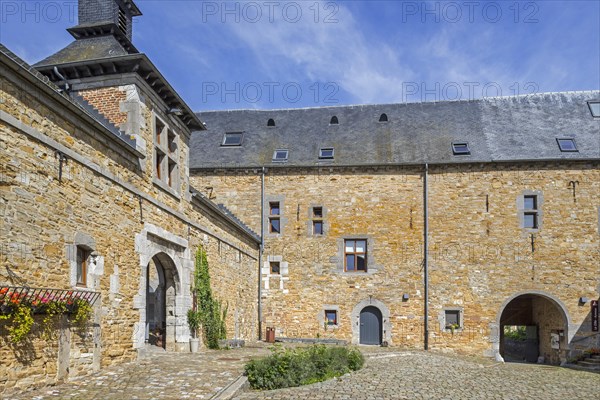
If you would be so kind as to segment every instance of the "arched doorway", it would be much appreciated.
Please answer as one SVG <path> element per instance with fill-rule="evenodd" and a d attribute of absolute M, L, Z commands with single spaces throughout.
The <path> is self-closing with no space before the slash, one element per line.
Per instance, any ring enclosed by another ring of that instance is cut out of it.
<path fill-rule="evenodd" d="M 146 276 L 146 331 L 145 335 L 146 343 L 170 350 L 174 349 L 176 320 L 175 313 L 175 302 L 179 280 L 174 262 L 166 253 L 159 253 L 153 257 L 147 265 Z"/>
<path fill-rule="evenodd" d="M 360 313 L 360 330 L 359 343 L 366 345 L 381 345 L 382 341 L 382 320 L 383 320 L 381 311 L 376 306 L 369 306 L 362 309 Z"/>
<path fill-rule="evenodd" d="M 542 361 L 547 364 L 559 364 L 566 358 L 568 343 L 568 317 L 564 308 L 558 301 L 547 295 L 539 293 L 526 293 L 515 296 L 507 302 L 501 310 L 499 322 L 499 352 L 505 361 L 526 362 L 535 362 Z"/>

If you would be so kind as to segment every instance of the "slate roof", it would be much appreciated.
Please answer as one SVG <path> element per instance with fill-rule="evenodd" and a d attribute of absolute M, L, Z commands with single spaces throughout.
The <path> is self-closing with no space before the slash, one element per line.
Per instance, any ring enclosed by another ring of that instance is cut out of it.
<path fill-rule="evenodd" d="M 207 131 L 193 133 L 190 146 L 190 169 L 225 167 L 347 165 L 437 164 L 471 162 L 498 162 L 526 160 L 600 159 L 600 119 L 592 117 L 586 101 L 600 100 L 600 91 L 546 93 L 533 95 L 491 98 L 467 101 L 434 102 L 273 110 L 247 110 L 203 112 L 197 114 L 206 125 Z M 224 132 L 245 132 L 241 147 L 221 147 Z M 559 137 L 574 138 L 579 152 L 561 152 L 555 139 Z M 471 155 L 453 155 L 451 142 L 468 142 Z M 289 149 L 289 160 L 284 164 L 271 162 L 275 149 Z M 335 147 L 335 160 L 318 160 L 319 148 Z M 386 113 L 390 122 L 378 122 L 382 113 Z M 338 116 L 339 125 L 329 125 L 332 116 Z M 267 127 L 267 120 L 273 118 L 277 127 Z"/>
<path fill-rule="evenodd" d="M 54 54 L 33 65 L 36 67 L 47 65 L 55 65 L 79 61 L 87 61 L 130 54 L 123 46 L 115 36 L 110 35 L 99 36 L 76 40 Z"/>

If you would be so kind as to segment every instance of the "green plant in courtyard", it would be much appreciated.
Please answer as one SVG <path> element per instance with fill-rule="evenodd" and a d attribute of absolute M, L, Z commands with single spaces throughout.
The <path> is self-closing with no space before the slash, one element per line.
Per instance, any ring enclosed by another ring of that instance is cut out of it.
<path fill-rule="evenodd" d="M 345 347 L 330 347 L 323 345 L 315 345 L 307 348 L 289 349 L 283 349 L 279 346 L 273 347 L 271 356 L 264 358 L 250 361 L 245 367 L 245 373 L 252 388 L 267 390 L 304 385 L 323 381 L 360 369 L 364 363 L 364 358 L 357 349 Z"/>
<path fill-rule="evenodd" d="M 206 253 L 202 247 L 199 247 L 196 253 L 193 291 L 196 298 L 196 308 L 198 313 L 203 334 L 203 339 L 207 347 L 213 349 L 219 348 L 219 339 L 226 339 L 226 320 L 228 309 L 228 304 L 223 305 L 219 300 L 213 298 L 210 282 L 209 266 Z"/>

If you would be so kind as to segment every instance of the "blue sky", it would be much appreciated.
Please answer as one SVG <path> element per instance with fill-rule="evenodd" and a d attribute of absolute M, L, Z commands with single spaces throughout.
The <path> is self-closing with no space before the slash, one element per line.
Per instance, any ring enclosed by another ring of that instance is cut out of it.
<path fill-rule="evenodd" d="M 134 24 L 134 45 L 149 57 L 195 111 L 249 108 L 287 108 L 353 104 L 452 100 L 491 96 L 574 90 L 598 90 L 600 86 L 600 1 L 594 1 L 426 1 L 247 1 L 137 0 L 143 14 Z M 76 1 L 1 1 L 0 42 L 32 64 L 68 45 L 73 39 L 64 29 L 77 24 Z"/>

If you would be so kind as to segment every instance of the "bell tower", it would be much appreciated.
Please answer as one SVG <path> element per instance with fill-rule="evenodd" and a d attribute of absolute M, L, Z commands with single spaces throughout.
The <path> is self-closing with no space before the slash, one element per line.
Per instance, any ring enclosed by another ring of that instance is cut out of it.
<path fill-rule="evenodd" d="M 110 26 L 118 31 L 114 32 L 122 34 L 130 41 L 132 40 L 132 27 L 133 17 L 143 15 L 132 0 L 78 0 L 78 25 L 68 31 L 81 31 L 81 28 L 86 28 L 86 33 L 94 35 L 93 27 L 104 28 Z M 98 29 L 98 33 L 106 31 L 104 29 Z"/>

